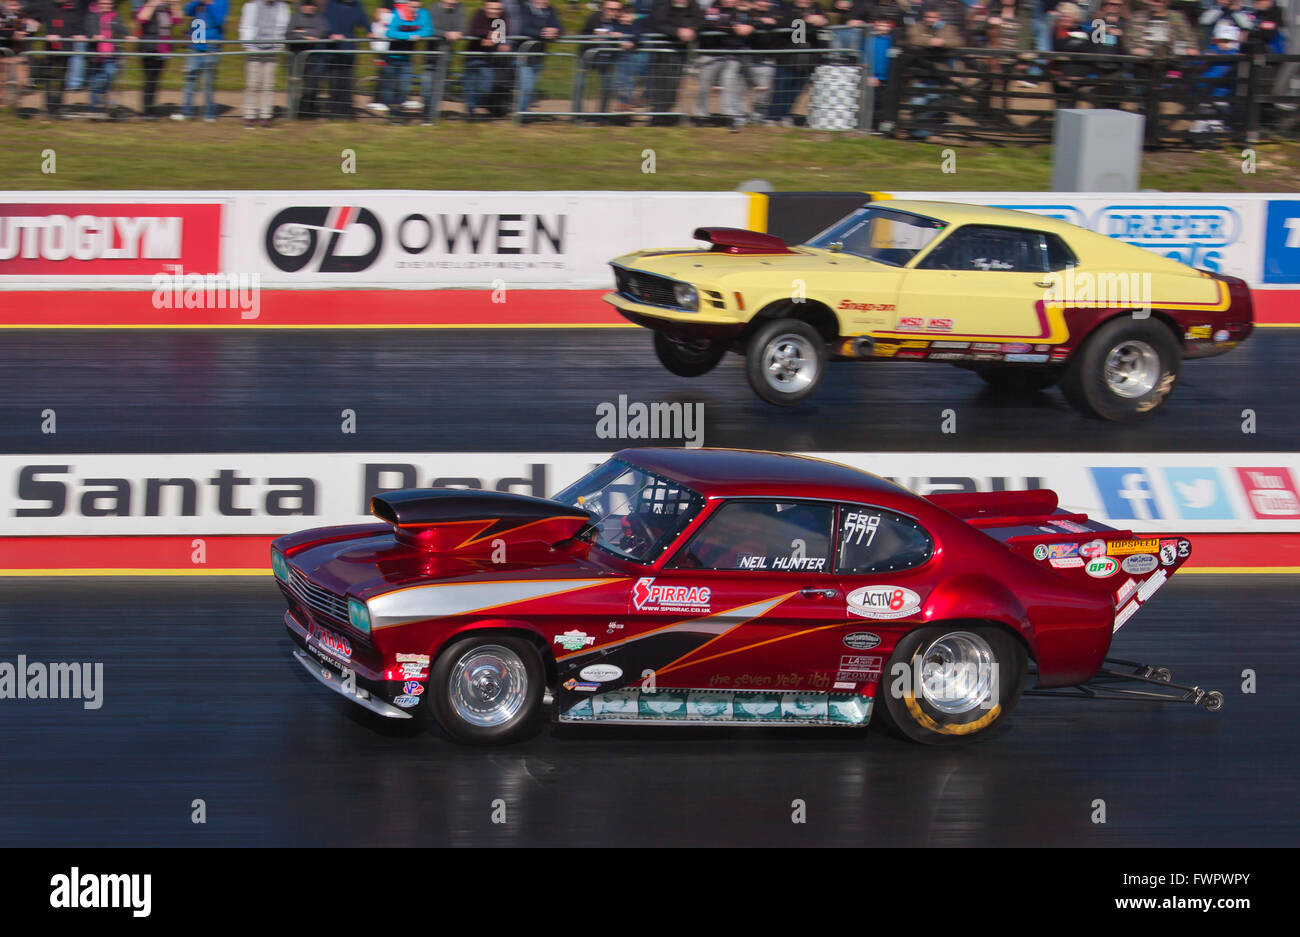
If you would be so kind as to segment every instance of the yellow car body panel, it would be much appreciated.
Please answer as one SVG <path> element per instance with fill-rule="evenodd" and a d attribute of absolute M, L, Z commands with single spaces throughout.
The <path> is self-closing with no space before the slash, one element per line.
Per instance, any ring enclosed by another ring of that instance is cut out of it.
<path fill-rule="evenodd" d="M 733 253 L 694 248 L 635 251 L 610 262 L 627 270 L 654 274 L 694 286 L 700 295 L 698 312 L 642 303 L 616 291 L 603 298 L 620 310 L 671 329 L 673 323 L 697 325 L 743 325 L 776 303 L 819 303 L 834 312 L 840 337 L 870 336 L 877 339 L 914 338 L 1019 341 L 1059 345 L 1071 339 L 1064 311 L 1093 296 L 1133 296 L 1132 306 L 1219 314 L 1230 306 L 1227 285 L 1199 270 L 1075 225 L 1031 213 L 954 203 L 892 200 L 871 207 L 912 213 L 945 223 L 943 231 L 900 268 L 847 253 L 802 245 L 785 253 Z M 987 225 L 1056 234 L 1070 248 L 1078 264 L 1055 274 L 981 270 L 922 269 L 917 264 L 966 225 Z"/>

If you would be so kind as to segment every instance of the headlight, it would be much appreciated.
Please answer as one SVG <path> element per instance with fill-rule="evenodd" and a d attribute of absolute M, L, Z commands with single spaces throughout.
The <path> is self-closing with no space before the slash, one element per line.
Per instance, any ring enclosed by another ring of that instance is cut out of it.
<path fill-rule="evenodd" d="M 674 298 L 678 306 L 692 310 L 698 309 L 698 295 L 696 290 L 691 284 L 678 282 L 674 285 Z"/>
<path fill-rule="evenodd" d="M 271 550 L 271 558 L 274 577 L 281 581 L 287 583 L 290 577 L 289 567 L 284 557 L 277 550 Z"/>
<path fill-rule="evenodd" d="M 370 618 L 367 606 L 362 600 L 354 597 L 349 597 L 348 603 L 349 621 L 352 627 L 361 632 L 368 634 L 370 630 Z"/>

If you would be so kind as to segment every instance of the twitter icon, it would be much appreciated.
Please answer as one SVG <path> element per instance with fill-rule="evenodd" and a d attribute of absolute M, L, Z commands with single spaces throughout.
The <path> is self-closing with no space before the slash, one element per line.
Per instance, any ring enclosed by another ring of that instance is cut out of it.
<path fill-rule="evenodd" d="M 1179 514 L 1183 519 L 1204 520 L 1233 519 L 1235 515 L 1220 479 L 1219 471 L 1212 467 L 1165 467 L 1163 471 Z"/>

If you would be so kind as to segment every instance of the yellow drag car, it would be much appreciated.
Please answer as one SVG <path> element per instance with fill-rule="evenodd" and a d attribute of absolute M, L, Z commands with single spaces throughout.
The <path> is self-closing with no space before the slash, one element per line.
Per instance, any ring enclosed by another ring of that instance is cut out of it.
<path fill-rule="evenodd" d="M 791 247 L 773 235 L 730 228 L 699 228 L 693 234 L 711 247 L 637 251 L 612 260 L 616 289 L 604 297 L 630 321 L 653 330 L 656 355 L 671 373 L 689 377 L 707 373 L 729 349 L 745 356 L 748 380 L 759 397 L 778 405 L 795 405 L 816 391 L 829 360 L 933 360 L 969 369 L 997 388 L 1028 391 L 1059 384 L 1070 402 L 1085 413 L 1113 420 L 1130 420 L 1160 407 L 1174 388 L 1183 359 L 1223 354 L 1253 331 L 1252 294 L 1242 279 L 1196 269 L 1077 226 L 1035 214 L 954 203 L 893 200 L 865 205 L 806 243 Z"/>

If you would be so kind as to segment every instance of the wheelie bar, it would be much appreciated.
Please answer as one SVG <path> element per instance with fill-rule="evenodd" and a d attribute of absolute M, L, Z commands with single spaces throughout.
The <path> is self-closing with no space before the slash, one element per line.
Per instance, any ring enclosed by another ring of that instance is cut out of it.
<path fill-rule="evenodd" d="M 1211 712 L 1219 712 L 1225 699 L 1220 691 L 1203 689 L 1197 686 L 1178 685 L 1172 682 L 1172 673 L 1166 668 L 1149 666 L 1137 662 L 1114 658 L 1105 658 L 1104 665 L 1092 678 L 1076 686 L 1025 690 L 1023 695 L 1075 699 L 1136 699 L 1156 702 L 1189 703 Z M 1141 684 L 1145 689 L 1129 684 Z"/>

